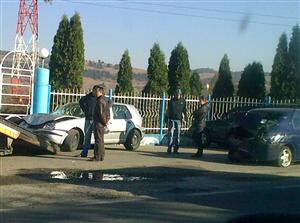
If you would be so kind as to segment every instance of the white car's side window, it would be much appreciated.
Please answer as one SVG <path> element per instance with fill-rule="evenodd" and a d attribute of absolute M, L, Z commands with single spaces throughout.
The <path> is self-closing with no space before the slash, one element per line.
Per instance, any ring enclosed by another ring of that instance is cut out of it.
<path fill-rule="evenodd" d="M 131 115 L 127 107 L 123 105 L 114 105 L 112 106 L 113 118 L 116 119 L 131 119 Z"/>

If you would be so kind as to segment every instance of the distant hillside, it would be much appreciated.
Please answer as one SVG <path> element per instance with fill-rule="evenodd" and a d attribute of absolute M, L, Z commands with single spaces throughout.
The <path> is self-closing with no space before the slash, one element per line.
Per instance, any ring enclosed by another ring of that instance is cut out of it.
<path fill-rule="evenodd" d="M 105 63 L 102 61 L 98 60 L 98 62 L 90 61 L 86 61 L 85 66 L 84 76 L 83 83 L 83 88 L 92 88 L 92 87 L 96 82 L 99 83 L 104 83 L 107 89 L 114 89 L 117 83 L 117 75 L 119 68 L 119 66 Z M 133 85 L 136 91 L 141 91 L 144 87 L 148 81 L 147 74 L 146 70 L 141 69 L 137 68 L 133 68 Z"/>
<path fill-rule="evenodd" d="M 114 89 L 117 83 L 117 75 L 119 67 L 118 64 L 114 64 L 106 63 L 100 60 L 96 61 L 86 60 L 85 64 L 85 68 L 83 80 L 83 88 L 90 89 L 96 84 L 104 83 L 107 89 Z M 191 71 L 193 72 L 197 72 L 199 75 L 204 89 L 208 82 L 211 90 L 216 82 L 218 76 L 218 72 L 216 70 L 209 68 L 198 68 Z M 147 70 L 138 68 L 133 68 L 133 84 L 135 91 L 141 91 L 146 84 L 148 80 L 147 75 Z M 236 72 L 232 72 L 232 76 L 234 85 L 236 90 L 237 90 L 238 83 L 240 79 L 242 72 L 238 71 Z M 270 72 L 265 74 L 266 82 L 266 86 L 268 92 L 270 88 Z M 0 62 L 3 57 L 8 51 L 0 51 Z M 48 67 L 49 59 L 45 60 L 45 67 Z"/>
<path fill-rule="evenodd" d="M 212 90 L 218 77 L 218 72 L 210 68 L 200 68 L 192 71 L 192 72 L 196 71 L 200 76 L 200 78 L 202 82 L 203 87 L 205 88 L 206 84 L 209 83 L 210 87 Z M 237 90 L 239 81 L 241 77 L 242 71 L 233 71 L 232 74 L 232 78 L 235 89 L 236 92 Z M 270 88 L 271 77 L 270 73 L 265 73 L 266 87 L 267 92 L 269 92 Z"/>

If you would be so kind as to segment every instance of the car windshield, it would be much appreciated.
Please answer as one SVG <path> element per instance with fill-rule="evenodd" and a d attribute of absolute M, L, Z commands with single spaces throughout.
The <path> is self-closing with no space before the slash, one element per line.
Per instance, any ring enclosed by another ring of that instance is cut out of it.
<path fill-rule="evenodd" d="M 244 111 L 231 111 L 227 113 L 226 113 L 221 116 L 221 119 L 226 120 L 230 122 L 239 122 L 244 116 L 246 112 Z"/>
<path fill-rule="evenodd" d="M 279 112 L 281 111 L 275 112 L 264 111 L 261 111 L 257 112 L 251 112 L 246 115 L 244 120 L 242 121 L 241 125 L 246 128 L 251 129 L 258 129 L 263 127 L 268 129 L 279 125 L 281 123 L 288 118 L 288 113 L 286 112 Z"/>
<path fill-rule="evenodd" d="M 84 117 L 84 114 L 78 103 L 71 103 L 64 105 L 56 110 L 56 111 L 53 112 L 53 114 L 61 115 L 65 115 L 79 117 Z"/>

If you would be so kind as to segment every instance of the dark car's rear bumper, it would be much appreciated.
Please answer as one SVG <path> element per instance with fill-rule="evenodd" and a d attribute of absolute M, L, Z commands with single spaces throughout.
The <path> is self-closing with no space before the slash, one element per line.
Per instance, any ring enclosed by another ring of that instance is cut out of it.
<path fill-rule="evenodd" d="M 273 161 L 277 160 L 281 150 L 282 144 L 278 143 L 274 143 L 274 144 L 266 142 L 261 142 L 263 141 L 253 139 L 249 140 L 238 140 L 235 142 L 231 142 L 230 150 L 235 152 L 239 154 L 242 158 L 250 160 L 259 161 Z"/>

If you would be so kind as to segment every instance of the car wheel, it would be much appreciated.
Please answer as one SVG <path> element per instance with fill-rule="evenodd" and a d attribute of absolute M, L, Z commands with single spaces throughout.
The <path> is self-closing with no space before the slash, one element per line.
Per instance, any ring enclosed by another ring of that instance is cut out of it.
<path fill-rule="evenodd" d="M 290 148 L 286 146 L 283 146 L 279 154 L 278 159 L 278 165 L 281 167 L 287 167 L 291 165 L 293 159 L 293 155 Z"/>
<path fill-rule="evenodd" d="M 129 134 L 126 141 L 124 145 L 126 149 L 126 150 L 131 151 L 135 151 L 140 145 L 141 140 L 141 136 L 139 132 L 137 131 L 139 130 L 132 130 Z"/>
<path fill-rule="evenodd" d="M 73 129 L 68 132 L 68 136 L 65 139 L 63 143 L 62 147 L 64 151 L 71 152 L 76 151 L 79 145 L 80 139 L 80 134 L 78 130 L 74 129 Z"/>

